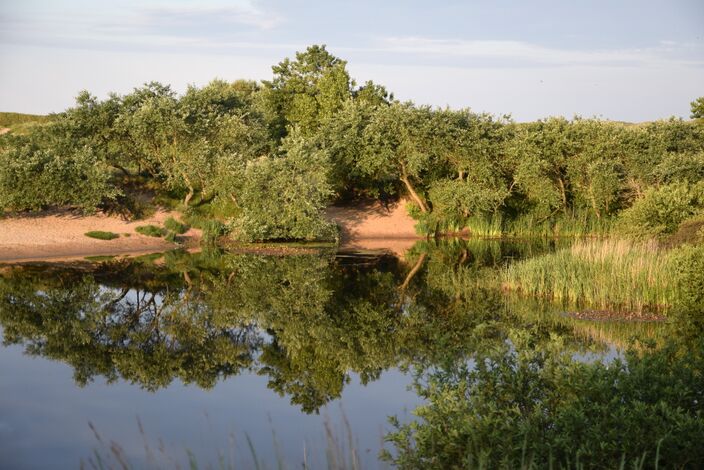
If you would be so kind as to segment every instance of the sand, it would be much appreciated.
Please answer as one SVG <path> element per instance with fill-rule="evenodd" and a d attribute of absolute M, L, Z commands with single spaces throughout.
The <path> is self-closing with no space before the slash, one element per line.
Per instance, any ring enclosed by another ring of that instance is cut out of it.
<path fill-rule="evenodd" d="M 403 200 L 397 203 L 386 206 L 377 202 L 361 203 L 351 206 L 332 206 L 326 210 L 326 217 L 340 226 L 341 232 L 341 240 L 340 249 L 345 250 L 358 250 L 389 251 L 400 257 L 421 238 L 416 234 L 415 227 L 416 221 L 409 216 L 406 209 L 406 201 Z"/>
<path fill-rule="evenodd" d="M 62 260 L 92 256 L 124 254 L 138 254 L 163 251 L 174 249 L 177 245 L 161 238 L 144 236 L 135 231 L 136 227 L 150 224 L 161 225 L 170 215 L 178 219 L 178 214 L 164 211 L 160 211 L 150 218 L 137 221 L 126 221 L 118 217 L 99 214 L 89 216 L 77 215 L 62 210 L 28 216 L 0 218 L 0 262 L 14 262 L 38 260 Z M 119 238 L 111 240 L 100 240 L 85 236 L 86 232 L 95 230 L 112 232 L 120 234 Z M 192 229 L 182 236 L 186 242 L 194 242 L 200 235 L 200 231 Z"/>
<path fill-rule="evenodd" d="M 77 215 L 63 210 L 30 215 L 0 218 L 0 262 L 8 263 L 30 261 L 44 261 L 78 259 L 91 256 L 150 253 L 173 249 L 178 246 L 161 238 L 144 236 L 135 231 L 136 227 L 149 224 L 162 225 L 164 220 L 170 216 L 180 219 L 177 213 L 159 211 L 151 218 L 129 222 L 118 217 L 99 214 L 89 216 Z M 326 217 L 340 225 L 342 238 L 340 248 L 344 250 L 362 250 L 385 251 L 401 256 L 419 239 L 414 230 L 415 221 L 409 216 L 403 201 L 387 207 L 378 203 L 361 203 L 351 206 L 334 206 L 327 209 Z M 113 240 L 99 240 L 85 236 L 85 232 L 98 230 L 119 233 L 120 237 Z M 191 229 L 182 237 L 189 245 L 195 244 L 200 236 L 199 230 Z"/>

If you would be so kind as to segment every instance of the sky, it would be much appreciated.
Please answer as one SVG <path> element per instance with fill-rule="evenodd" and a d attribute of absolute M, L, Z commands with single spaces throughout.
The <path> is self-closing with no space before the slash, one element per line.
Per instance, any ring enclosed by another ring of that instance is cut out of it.
<path fill-rule="evenodd" d="M 369 80 L 385 85 L 397 98 L 442 107 L 468 107 L 475 111 L 511 116 L 519 122 L 556 115 L 593 117 L 636 122 L 677 116 L 688 118 L 690 101 L 704 94 L 704 0 L 481 1 L 437 0 L 432 1 L 242 0 L 111 0 L 0 0 L 0 111 L 39 113 L 58 112 L 72 105 L 78 92 L 85 89 L 103 99 L 110 92 L 125 93 L 153 79 L 170 85 L 182 93 L 189 84 L 203 85 L 214 79 L 271 79 L 271 66 L 312 44 L 326 44 L 330 52 L 348 61 L 348 69 L 359 84 Z"/>

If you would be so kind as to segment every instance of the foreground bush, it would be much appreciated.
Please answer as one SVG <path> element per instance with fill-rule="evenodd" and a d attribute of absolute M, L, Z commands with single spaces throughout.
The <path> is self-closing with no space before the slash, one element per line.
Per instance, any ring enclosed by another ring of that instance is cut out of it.
<path fill-rule="evenodd" d="M 477 359 L 475 366 L 461 365 L 429 373 L 416 383 L 417 391 L 427 402 L 414 411 L 418 419 L 405 425 L 393 419 L 396 429 L 386 437 L 395 449 L 384 456 L 401 469 L 537 468 L 697 468 L 704 460 L 703 379 L 704 359 L 702 338 L 684 354 L 673 346 L 643 354 L 627 354 L 625 361 L 616 360 L 607 364 L 577 362 L 569 355 L 552 350 L 532 351 L 533 346 L 513 337 L 516 348 L 495 356 Z"/>
<path fill-rule="evenodd" d="M 232 230 L 235 237 L 245 241 L 278 240 L 330 240 L 336 238 L 336 227 L 324 219 L 323 212 L 332 194 L 331 188 L 328 182 L 324 162 L 319 160 L 319 155 L 308 153 L 299 141 L 292 143 L 293 147 L 285 157 L 269 158 L 262 158 L 249 164 L 246 169 L 243 185 L 239 192 L 238 203 L 241 209 L 240 215 L 232 221 Z"/>

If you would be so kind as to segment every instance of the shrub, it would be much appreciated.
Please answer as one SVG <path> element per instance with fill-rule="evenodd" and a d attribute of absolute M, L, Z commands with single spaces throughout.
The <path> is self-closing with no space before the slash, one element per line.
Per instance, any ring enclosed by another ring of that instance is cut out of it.
<path fill-rule="evenodd" d="M 692 185 L 685 183 L 673 183 L 648 191 L 629 208 L 622 212 L 619 219 L 618 228 L 622 233 L 638 237 L 663 235 L 674 232 L 682 221 L 704 211 L 704 181 Z"/>
<path fill-rule="evenodd" d="M 226 233 L 226 229 L 225 225 L 221 222 L 215 219 L 206 221 L 202 225 L 202 243 L 206 245 L 214 245 L 219 237 Z"/>
<path fill-rule="evenodd" d="M 64 153 L 51 149 L 38 149 L 30 141 L 25 141 L 17 146 L 5 150 L 0 153 L 0 209 L 14 211 L 37 210 L 48 207 L 68 205 L 78 207 L 87 212 L 95 210 L 100 204 L 116 199 L 122 192 L 114 186 L 111 180 L 112 173 L 107 165 L 100 161 L 92 150 L 86 147 L 72 152 Z"/>
<path fill-rule="evenodd" d="M 155 225 L 146 225 L 144 226 L 139 226 L 135 228 L 136 232 L 146 236 L 157 237 L 161 237 L 166 235 L 167 231 L 164 229 Z"/>
<path fill-rule="evenodd" d="M 176 234 L 183 234 L 187 232 L 189 228 L 189 226 L 177 220 L 172 217 L 170 217 L 165 220 L 164 225 L 165 228 Z"/>
<path fill-rule="evenodd" d="M 234 235 L 243 241 L 336 239 L 336 227 L 324 219 L 323 211 L 333 192 L 327 180 L 325 167 L 316 154 L 310 154 L 303 147 L 302 141 L 296 141 L 286 157 L 270 158 L 263 158 L 249 163 L 245 171 L 244 180 L 238 199 L 242 212 L 232 223 Z"/>
<path fill-rule="evenodd" d="M 119 238 L 119 234 L 107 231 L 90 231 L 85 233 L 85 236 L 92 238 L 103 240 L 110 240 L 114 239 Z"/>

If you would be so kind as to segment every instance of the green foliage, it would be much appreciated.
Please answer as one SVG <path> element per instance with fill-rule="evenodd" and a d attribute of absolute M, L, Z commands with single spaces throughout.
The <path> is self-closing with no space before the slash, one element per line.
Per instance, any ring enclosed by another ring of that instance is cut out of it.
<path fill-rule="evenodd" d="M 382 86 L 369 81 L 358 87 L 347 71 L 347 62 L 331 54 L 324 45 L 314 45 L 272 67 L 273 79 L 265 82 L 215 80 L 202 87 L 190 86 L 181 96 L 164 84 L 151 81 L 125 95 L 112 94 L 102 101 L 86 91 L 79 94 L 73 107 L 49 117 L 0 114 L 0 124 L 40 120 L 42 124 L 27 129 L 27 138 L 12 132 L 0 138 L 0 204 L 3 210 L 24 210 L 69 205 L 91 210 L 100 207 L 129 216 L 140 212 L 140 195 L 149 194 L 195 217 L 233 222 L 228 225 L 246 240 L 334 237 L 318 213 L 324 204 L 359 198 L 398 199 L 406 196 L 418 210 L 418 228 L 425 234 L 468 229 L 473 233 L 495 236 L 599 235 L 609 230 L 617 218 L 626 232 L 651 235 L 672 232 L 681 221 L 700 212 L 700 184 L 704 176 L 704 125 L 676 118 L 635 125 L 592 119 L 554 117 L 523 124 L 466 109 L 441 109 L 399 102 Z M 300 149 L 293 151 L 308 157 L 290 156 L 293 140 Z M 693 117 L 702 103 L 701 97 L 693 103 Z M 269 190 L 268 177 L 277 189 Z"/>
<path fill-rule="evenodd" d="M 691 103 L 691 119 L 704 119 L 704 96 L 698 98 Z"/>
<path fill-rule="evenodd" d="M 393 420 L 396 430 L 386 437 L 396 451 L 385 456 L 401 469 L 511 468 L 623 468 L 623 463 L 654 468 L 665 464 L 676 468 L 688 468 L 704 459 L 704 452 L 700 444 L 704 436 L 701 401 L 693 398 L 701 391 L 704 356 L 701 340 L 695 349 L 683 356 L 674 346 L 644 355 L 629 353 L 624 361 L 585 363 L 576 362 L 558 349 L 536 349 L 522 334 L 511 337 L 517 349 L 476 359 L 473 366 L 461 365 L 442 369 L 417 382 L 417 392 L 428 402 L 414 411 L 419 419 L 406 424 Z"/>
<path fill-rule="evenodd" d="M 653 236 L 673 233 L 683 221 L 704 211 L 704 181 L 696 184 L 689 184 L 685 182 L 672 183 L 646 191 L 641 199 L 636 200 L 634 205 L 620 213 L 619 227 L 622 232 L 635 236 Z"/>
<path fill-rule="evenodd" d="M 7 112 L 0 112 L 0 128 L 13 128 L 20 125 L 30 123 L 44 123 L 49 121 L 53 118 L 50 116 L 19 113 Z"/>
<path fill-rule="evenodd" d="M 90 231 L 85 233 L 85 236 L 92 238 L 103 240 L 110 240 L 114 239 L 119 238 L 120 235 L 112 232 L 106 231 Z"/>
<path fill-rule="evenodd" d="M 145 225 L 143 226 L 139 226 L 135 228 L 136 232 L 143 235 L 153 237 L 161 237 L 165 236 L 168 232 L 164 228 L 154 225 Z"/>
<path fill-rule="evenodd" d="M 631 311 L 657 310 L 673 305 L 680 294 L 676 283 L 677 263 L 673 253 L 659 249 L 652 243 L 635 244 L 624 240 L 593 241 L 576 242 L 572 246 L 553 253 L 510 264 L 503 273 L 502 288 L 523 294 L 547 298 L 561 302 L 585 305 L 593 308 L 620 309 Z"/>
<path fill-rule="evenodd" d="M 99 205 L 115 200 L 122 193 L 111 181 L 112 174 L 109 168 L 97 158 L 96 154 L 88 147 L 78 149 L 70 153 L 63 153 L 57 150 L 39 148 L 33 140 L 19 140 L 17 146 L 0 150 L 0 210 L 16 211 L 37 210 L 54 206 L 73 206 L 88 212 L 95 210 Z"/>
<path fill-rule="evenodd" d="M 303 135 L 310 135 L 316 131 L 321 121 L 331 117 L 352 94 L 352 81 L 346 69 L 346 62 L 334 56 L 327 51 L 325 45 L 312 45 L 303 52 L 297 52 L 295 60 L 286 59 L 272 67 L 274 75 L 272 82 L 264 82 L 266 102 L 274 118 L 272 125 L 274 133 L 278 138 L 285 137 L 288 127 L 297 127 Z"/>
<path fill-rule="evenodd" d="M 286 240 L 329 240 L 337 238 L 335 227 L 324 219 L 323 210 L 333 194 L 327 179 L 327 163 L 320 154 L 309 149 L 302 138 L 293 135 L 284 142 L 285 155 L 281 157 L 267 157 L 251 162 L 246 168 L 238 202 L 242 212 L 232 221 L 232 229 L 234 236 L 241 240 L 256 241 L 275 239 Z"/>
<path fill-rule="evenodd" d="M 189 226 L 177 220 L 172 217 L 168 217 L 164 222 L 164 227 L 168 230 L 176 234 L 184 234 L 189 230 Z"/>

